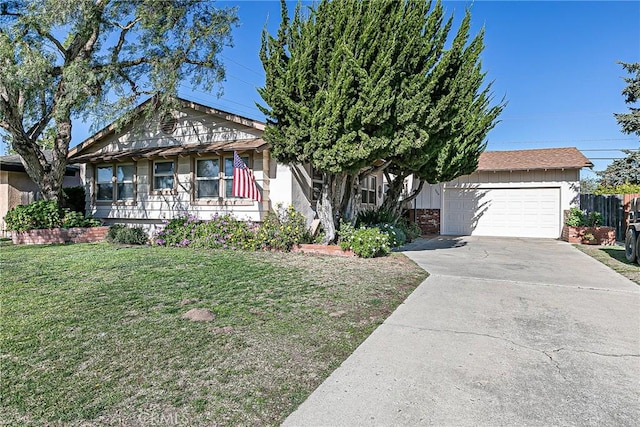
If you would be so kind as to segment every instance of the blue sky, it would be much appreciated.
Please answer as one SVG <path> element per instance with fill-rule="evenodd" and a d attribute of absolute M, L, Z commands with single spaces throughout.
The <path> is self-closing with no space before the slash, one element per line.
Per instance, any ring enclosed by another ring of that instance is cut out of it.
<path fill-rule="evenodd" d="M 502 150 L 576 146 L 595 163 L 595 170 L 603 170 L 612 159 L 622 157 L 621 148 L 639 149 L 639 137 L 621 133 L 612 113 L 629 111 L 620 92 L 626 86 L 622 78 L 628 76 L 617 62 L 640 62 L 640 1 L 581 2 L 575 1 L 471 1 L 444 1 L 445 9 L 459 22 L 466 7 L 471 6 L 473 34 L 485 26 L 485 49 L 482 62 L 488 79 L 493 81 L 493 91 L 497 101 L 504 97 L 509 102 L 498 124 L 488 135 L 488 150 Z M 264 84 L 264 73 L 259 59 L 260 35 L 264 25 L 274 34 L 280 21 L 280 6 L 278 0 L 258 1 L 218 1 L 219 6 L 237 6 L 241 25 L 234 30 L 234 47 L 225 49 L 222 58 L 227 68 L 227 78 L 223 85 L 224 93 L 221 98 L 201 91 L 192 91 L 185 85 L 180 95 L 214 107 L 259 120 L 265 119 L 254 104 L 261 101 L 256 89 Z M 73 146 L 88 136 L 87 124 L 75 123 Z M 292 11 L 295 5 L 293 1 L 289 6 Z"/>

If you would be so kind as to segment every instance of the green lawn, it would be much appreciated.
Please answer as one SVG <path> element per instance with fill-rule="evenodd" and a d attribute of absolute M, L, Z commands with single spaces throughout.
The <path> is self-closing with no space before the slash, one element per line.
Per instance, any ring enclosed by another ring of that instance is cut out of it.
<path fill-rule="evenodd" d="M 617 272 L 640 285 L 640 266 L 631 263 L 626 260 L 624 247 L 618 246 L 579 245 L 573 245 L 583 252 L 606 265 Z"/>
<path fill-rule="evenodd" d="M 427 275 L 400 253 L 380 259 L 336 258 L 298 254 L 210 251 L 171 248 L 121 247 L 104 244 L 80 244 L 56 246 L 0 246 L 1 275 L 0 288 L 0 333 L 1 425 L 278 425 L 358 346 Z M 192 322 L 180 316 L 193 307 L 210 309 L 217 316 L 213 322 Z"/>

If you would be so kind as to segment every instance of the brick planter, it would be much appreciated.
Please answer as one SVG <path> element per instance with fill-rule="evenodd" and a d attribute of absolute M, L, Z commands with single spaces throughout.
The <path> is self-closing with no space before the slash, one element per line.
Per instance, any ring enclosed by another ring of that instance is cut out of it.
<path fill-rule="evenodd" d="M 12 240 L 14 244 L 52 244 L 75 243 L 86 243 L 97 242 L 105 240 L 109 227 L 104 226 L 100 227 L 83 228 L 77 227 L 66 229 L 62 228 L 30 230 L 25 232 L 12 232 Z"/>
<path fill-rule="evenodd" d="M 349 250 L 343 251 L 340 246 L 336 245 L 305 244 L 301 244 L 293 247 L 291 252 L 320 254 L 324 255 L 337 256 L 354 257 L 355 255 L 353 251 Z"/>
<path fill-rule="evenodd" d="M 584 226 L 580 227 L 570 226 L 564 225 L 561 239 L 573 244 L 579 243 L 583 243 L 584 237 L 587 234 L 592 233 L 596 240 L 588 244 L 605 245 L 615 245 L 616 241 L 615 228 L 611 227 L 588 227 Z"/>

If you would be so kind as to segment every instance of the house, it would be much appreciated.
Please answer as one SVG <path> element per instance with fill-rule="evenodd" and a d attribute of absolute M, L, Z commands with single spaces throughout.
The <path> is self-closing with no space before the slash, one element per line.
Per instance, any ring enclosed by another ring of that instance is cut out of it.
<path fill-rule="evenodd" d="M 26 205 L 40 198 L 39 188 L 26 172 L 19 155 L 7 155 L 5 156 L 0 156 L 0 235 L 5 236 L 6 232 L 4 218 L 9 210 L 18 205 Z M 63 188 L 73 187 L 82 185 L 80 174 L 80 168 L 76 165 L 71 164 L 67 166 L 63 183 Z M 43 153 L 49 162 L 52 154 L 50 150 L 45 150 Z"/>
<path fill-rule="evenodd" d="M 448 235 L 466 235 L 557 238 L 561 235 L 564 211 L 573 206 L 579 206 L 579 185 L 581 168 L 594 166 L 577 148 L 550 148 L 545 149 L 485 152 L 480 157 L 476 172 L 458 178 L 450 182 L 433 185 L 426 185 L 409 207 L 411 218 L 417 218 L 424 232 Z"/>
<path fill-rule="evenodd" d="M 272 158 L 268 144 L 262 139 L 264 123 L 184 99 L 178 99 L 179 108 L 161 119 L 148 119 L 141 113 L 152 99 L 135 108 L 133 121 L 125 128 L 119 130 L 114 122 L 69 151 L 69 161 L 82 165 L 82 174 L 87 196 L 87 212 L 109 224 L 117 223 L 143 227 L 151 233 L 163 225 L 163 221 L 187 214 L 206 220 L 217 214 L 231 213 L 237 218 L 258 221 L 279 204 L 292 206 L 311 220 L 315 217 L 315 202 L 321 182 L 308 165 L 289 166 L 278 163 Z M 233 156 L 235 150 L 252 171 L 262 195 L 262 202 L 232 196 Z M 381 173 L 363 180 L 362 189 L 364 206 L 375 206 L 381 203 L 382 179 Z"/>

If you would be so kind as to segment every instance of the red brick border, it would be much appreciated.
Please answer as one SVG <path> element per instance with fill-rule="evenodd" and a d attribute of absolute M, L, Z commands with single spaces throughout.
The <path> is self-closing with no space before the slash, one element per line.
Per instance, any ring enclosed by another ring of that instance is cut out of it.
<path fill-rule="evenodd" d="M 105 240 L 109 227 L 107 226 L 86 228 L 77 227 L 66 229 L 62 228 L 29 230 L 25 232 L 12 232 L 12 240 L 14 244 L 25 244 L 29 245 L 38 244 L 52 244 L 75 243 L 88 243 L 97 242 Z"/>
<path fill-rule="evenodd" d="M 584 235 L 590 233 L 595 237 L 595 242 L 592 244 L 605 245 L 615 245 L 616 241 L 615 228 L 611 227 L 591 227 L 581 226 L 583 227 L 570 226 L 564 225 L 561 239 L 573 244 L 582 243 Z"/>

